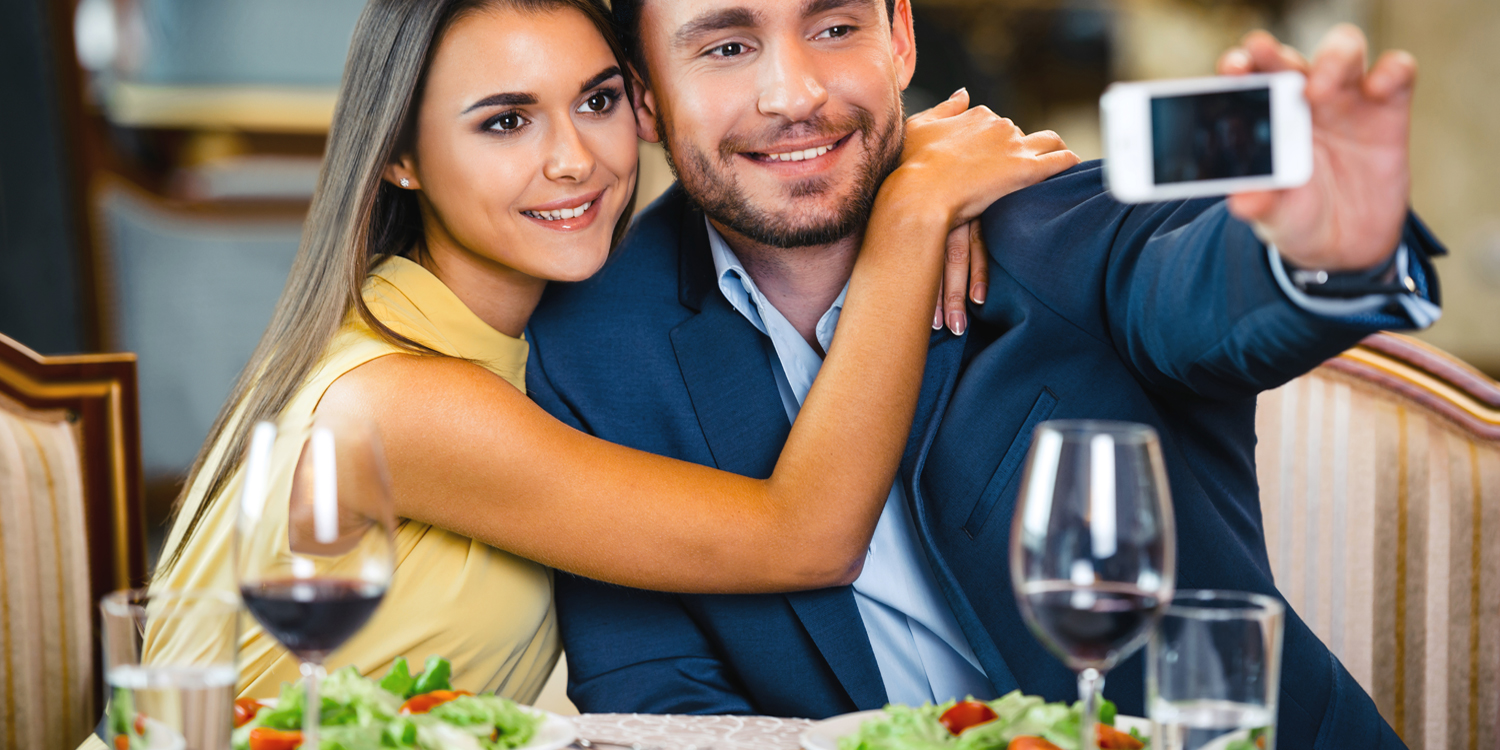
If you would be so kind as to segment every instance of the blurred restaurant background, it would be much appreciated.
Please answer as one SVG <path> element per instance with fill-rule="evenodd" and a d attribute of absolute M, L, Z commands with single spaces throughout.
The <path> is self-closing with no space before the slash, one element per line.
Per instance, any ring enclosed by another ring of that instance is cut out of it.
<path fill-rule="evenodd" d="M 0 195 L 0 331 L 43 354 L 126 351 L 138 354 L 147 527 L 158 534 L 187 467 L 268 319 L 297 247 L 349 38 L 363 0 L 8 0 L 0 6 Z M 919 63 L 907 104 L 914 110 L 934 103 L 959 86 L 1027 130 L 1054 128 L 1086 159 L 1100 156 L 1098 96 L 1111 81 L 1210 74 L 1217 55 L 1252 28 L 1267 28 L 1309 53 L 1332 24 L 1350 20 L 1366 30 L 1376 48 L 1407 48 L 1421 63 L 1413 139 L 1414 205 L 1453 251 L 1441 262 L 1446 316 L 1424 338 L 1495 376 L 1500 373 L 1500 149 L 1492 124 L 1499 121 L 1500 5 L 1493 0 L 915 0 Z M 643 144 L 642 205 L 669 185 L 671 176 L 656 148 Z"/>

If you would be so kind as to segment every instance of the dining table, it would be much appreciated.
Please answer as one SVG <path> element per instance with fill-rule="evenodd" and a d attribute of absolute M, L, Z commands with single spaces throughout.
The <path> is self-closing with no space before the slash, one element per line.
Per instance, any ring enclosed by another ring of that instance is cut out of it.
<path fill-rule="evenodd" d="M 619 750 L 619 746 L 638 746 L 646 750 L 798 750 L 801 734 L 815 723 L 808 719 L 759 716 L 723 715 L 588 714 L 569 717 L 577 727 L 579 736 L 601 746 L 600 750 Z"/>

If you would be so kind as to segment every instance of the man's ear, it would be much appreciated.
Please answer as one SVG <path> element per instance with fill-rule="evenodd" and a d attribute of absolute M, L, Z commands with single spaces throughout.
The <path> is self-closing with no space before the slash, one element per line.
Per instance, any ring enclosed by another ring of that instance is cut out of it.
<path fill-rule="evenodd" d="M 631 104 L 636 118 L 638 137 L 648 142 L 655 143 L 659 142 L 657 127 L 657 110 L 654 94 L 633 65 L 629 65 L 628 73 L 632 78 L 632 100 Z"/>
<path fill-rule="evenodd" d="M 414 161 L 410 154 L 405 154 L 395 161 L 389 163 L 382 173 L 382 179 L 391 184 L 404 189 L 421 189 L 421 184 L 417 177 Z"/>
<path fill-rule="evenodd" d="M 910 0 L 896 0 L 891 20 L 892 38 L 892 50 L 898 70 L 900 89 L 904 91 L 909 85 L 915 70 L 917 53 L 914 35 L 914 26 Z"/>

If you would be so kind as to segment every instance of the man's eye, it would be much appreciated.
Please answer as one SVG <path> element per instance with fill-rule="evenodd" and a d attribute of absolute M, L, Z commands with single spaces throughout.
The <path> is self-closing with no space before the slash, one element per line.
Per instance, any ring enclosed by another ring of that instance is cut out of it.
<path fill-rule="evenodd" d="M 491 119 L 486 125 L 486 129 L 493 131 L 513 131 L 525 124 L 525 119 L 515 112 L 508 112 L 499 115 Z"/>
<path fill-rule="evenodd" d="M 721 57 L 733 57 L 742 54 L 745 50 L 743 44 L 736 42 L 731 42 L 719 46 L 710 50 L 711 54 Z"/>
<path fill-rule="evenodd" d="M 855 30 L 853 26 L 849 25 L 837 25 L 829 28 L 820 33 L 817 38 L 836 38 L 846 36 Z"/>
<path fill-rule="evenodd" d="M 585 113 L 601 113 L 606 111 L 614 104 L 614 96 L 605 92 L 597 92 L 589 97 L 580 107 L 577 111 Z"/>

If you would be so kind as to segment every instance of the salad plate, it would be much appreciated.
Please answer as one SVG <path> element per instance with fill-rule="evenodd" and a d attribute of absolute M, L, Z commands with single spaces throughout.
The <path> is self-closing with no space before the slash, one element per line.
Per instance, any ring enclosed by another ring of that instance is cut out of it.
<path fill-rule="evenodd" d="M 560 750 L 577 739 L 577 729 L 568 718 L 490 694 L 476 695 L 453 688 L 449 681 L 451 664 L 439 656 L 429 658 L 423 671 L 413 674 L 404 658 L 397 658 L 386 676 L 378 681 L 362 676 L 353 665 L 337 670 L 320 682 L 321 748 L 343 750 Z M 292 750 L 301 746 L 304 698 L 302 683 L 285 683 L 277 700 L 236 701 L 231 750 Z"/>
<path fill-rule="evenodd" d="M 857 735 L 864 724 L 872 720 L 878 720 L 888 714 L 883 708 L 850 713 L 832 717 L 817 722 L 803 732 L 800 738 L 800 745 L 803 750 L 840 750 L 840 739 Z M 1151 735 L 1151 722 L 1145 718 L 1122 715 L 1116 715 L 1114 724 L 1117 729 L 1126 732 L 1135 731 L 1145 738 Z"/>
<path fill-rule="evenodd" d="M 559 750 L 572 744 L 579 736 L 576 726 L 572 721 L 565 717 L 545 710 L 527 706 L 519 706 L 521 710 L 541 719 L 530 742 L 517 747 L 512 750 Z M 151 746 L 145 750 L 185 750 L 179 734 L 177 745 Z M 273 709 L 278 705 L 278 699 L 273 698 L 256 701 L 266 708 Z"/>

